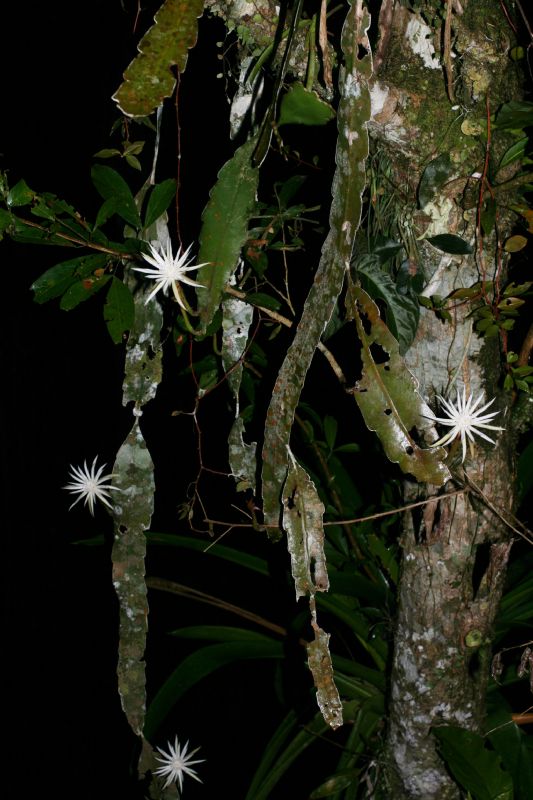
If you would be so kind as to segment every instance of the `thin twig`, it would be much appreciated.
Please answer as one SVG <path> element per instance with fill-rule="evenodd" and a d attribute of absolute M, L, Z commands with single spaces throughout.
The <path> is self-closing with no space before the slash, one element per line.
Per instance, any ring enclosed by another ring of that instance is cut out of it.
<path fill-rule="evenodd" d="M 56 237 L 71 242 L 75 244 L 122 258 L 127 259 L 131 259 L 134 257 L 132 253 L 121 252 L 90 241 L 84 240 L 74 236 L 56 231 L 52 232 L 47 228 L 30 220 L 19 217 L 18 221 L 29 227 L 34 228 L 49 234 L 52 237 Z"/>
<path fill-rule="evenodd" d="M 252 302 L 247 297 L 246 293 L 238 290 L 228 285 L 227 284 L 224 290 L 226 294 L 229 294 L 238 298 L 258 309 L 262 311 L 280 324 L 284 325 L 286 327 L 291 328 L 293 323 L 287 318 L 270 309 Z"/>
<path fill-rule="evenodd" d="M 163 591 L 185 597 L 217 607 L 230 612 L 261 626 L 283 637 L 287 637 L 287 630 L 284 628 L 254 613 L 216 597 L 190 587 L 165 579 L 154 577 L 147 577 L 146 584 L 148 588 Z"/>
<path fill-rule="evenodd" d="M 347 382 L 342 369 L 329 349 L 319 340 L 317 347 L 318 350 L 324 355 L 331 367 L 337 378 L 342 386 L 345 386 Z"/>
<path fill-rule="evenodd" d="M 533 532 L 528 529 L 522 522 L 509 512 L 500 510 L 492 502 L 474 482 L 465 471 L 465 482 L 494 514 L 511 530 L 519 536 L 530 543 L 533 543 Z M 508 516 L 513 519 L 516 525 L 520 526 L 521 530 L 514 526 L 507 517 Z"/>
<path fill-rule="evenodd" d="M 466 494 L 470 491 L 466 487 L 461 489 L 431 497 L 425 500 L 413 503 L 390 510 L 356 518 L 336 520 L 324 522 L 324 526 L 352 524 L 368 521 L 388 516 L 407 511 L 413 508 L 423 506 L 433 502 L 438 502 L 445 499 L 462 494 Z M 207 518 L 204 518 L 204 522 L 213 525 L 230 526 L 236 528 L 250 528 L 255 527 L 250 523 L 235 523 Z M 265 524 L 261 524 L 259 529 L 276 529 L 280 526 L 273 524 L 269 525 Z"/>

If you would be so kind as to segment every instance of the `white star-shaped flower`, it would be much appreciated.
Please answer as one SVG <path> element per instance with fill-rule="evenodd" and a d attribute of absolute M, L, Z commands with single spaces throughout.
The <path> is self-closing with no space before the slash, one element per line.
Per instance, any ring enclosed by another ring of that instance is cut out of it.
<path fill-rule="evenodd" d="M 190 765 L 201 763 L 206 759 L 195 760 L 191 760 L 194 755 L 201 748 L 197 748 L 189 753 L 187 753 L 188 747 L 188 741 L 181 749 L 177 735 L 173 746 L 169 741 L 167 745 L 169 753 L 158 747 L 157 750 L 164 758 L 156 756 L 157 760 L 161 762 L 162 766 L 156 769 L 153 773 L 162 777 L 166 777 L 166 781 L 163 788 L 167 788 L 172 782 L 178 781 L 181 793 L 183 786 L 183 778 L 184 774 L 188 775 L 198 781 L 202 782 Z"/>
<path fill-rule="evenodd" d="M 457 391 L 457 401 L 455 405 L 449 400 L 437 395 L 437 397 L 447 416 L 439 418 L 432 413 L 427 417 L 433 421 L 452 429 L 431 446 L 436 447 L 450 444 L 460 435 L 462 446 L 462 463 L 466 456 L 466 443 L 468 438 L 471 449 L 474 442 L 474 435 L 480 436 L 495 445 L 495 441 L 485 434 L 481 429 L 486 429 L 503 432 L 504 428 L 489 424 L 500 411 L 484 413 L 494 402 L 494 398 L 480 408 L 477 407 L 483 402 L 484 396 L 482 392 L 475 401 L 472 394 L 466 400 L 466 391 L 463 387 L 462 397 Z"/>
<path fill-rule="evenodd" d="M 199 287 L 203 285 L 186 276 L 187 272 L 199 269 L 207 263 L 189 266 L 194 258 L 188 259 L 192 244 L 183 252 L 179 249 L 175 257 L 173 256 L 171 242 L 168 238 L 165 245 L 159 242 L 155 245 L 149 244 L 151 255 L 141 254 L 145 261 L 153 266 L 149 268 L 135 267 L 133 269 L 144 274 L 150 279 L 156 282 L 155 287 L 146 300 L 146 305 L 161 289 L 165 294 L 171 287 L 175 298 L 182 309 L 187 310 L 179 289 L 179 283 L 184 283 L 191 286 Z"/>
<path fill-rule="evenodd" d="M 108 480 L 116 476 L 112 474 L 102 475 L 106 465 L 105 464 L 96 471 L 96 464 L 98 457 L 97 455 L 93 462 L 90 471 L 85 460 L 83 467 L 71 466 L 71 472 L 69 476 L 73 481 L 62 488 L 73 494 L 79 494 L 79 496 L 69 508 L 70 511 L 79 501 L 85 498 L 85 504 L 88 504 L 90 512 L 94 517 L 94 508 L 95 500 L 99 500 L 111 509 L 112 507 L 107 498 L 110 497 L 110 490 L 120 491 L 120 488 L 104 483 Z"/>

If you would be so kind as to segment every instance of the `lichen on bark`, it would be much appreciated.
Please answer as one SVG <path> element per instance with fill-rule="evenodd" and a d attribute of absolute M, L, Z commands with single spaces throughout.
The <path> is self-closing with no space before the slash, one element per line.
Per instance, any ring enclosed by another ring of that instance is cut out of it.
<path fill-rule="evenodd" d="M 453 446 L 448 461 L 453 479 L 444 489 L 465 487 L 469 491 L 448 500 L 437 499 L 441 491 L 429 484 L 405 482 L 405 502 L 435 497 L 421 513 L 405 514 L 402 540 L 403 556 L 398 595 L 399 610 L 395 629 L 388 726 L 381 775 L 381 796 L 402 800 L 456 800 L 460 795 L 437 751 L 430 729 L 448 723 L 481 732 L 485 711 L 488 651 L 510 548 L 509 530 L 471 487 L 476 487 L 505 514 L 513 509 L 513 465 L 508 436 L 501 435 L 495 448 L 477 444 L 475 456 L 462 465 Z M 465 15 L 454 14 L 453 29 L 457 58 L 453 60 L 453 81 L 459 100 L 452 106 L 443 75 L 427 66 L 414 51 L 404 30 L 414 12 L 406 8 L 394 17 L 394 30 L 379 78 L 371 132 L 375 146 L 394 156 L 395 178 L 411 196 L 411 215 L 426 282 L 424 296 L 446 298 L 453 290 L 474 285 L 498 269 L 500 281 L 504 280 L 504 265 L 495 239 L 485 235 L 481 248 L 476 211 L 480 186 L 476 184 L 474 203 L 466 207 L 463 194 L 470 175 L 482 172 L 486 149 L 486 115 L 510 96 L 517 83 L 503 43 L 506 21 L 496 0 L 482 4 L 468 3 Z M 450 321 L 443 323 L 431 309 L 423 308 L 415 341 L 404 359 L 419 382 L 420 390 L 431 404 L 437 394 L 449 394 L 453 400 L 458 387 L 465 387 L 468 393 L 498 395 L 495 407 L 500 409 L 499 425 L 509 425 L 509 399 L 497 393 L 499 353 L 495 344 L 480 337 L 475 329 L 471 303 L 454 303 Z M 446 151 L 455 172 L 439 199 L 417 212 L 416 189 L 425 164 Z M 455 256 L 439 252 L 420 238 L 429 233 L 457 233 L 474 247 L 472 255 Z M 479 44 L 486 31 L 486 18 L 493 22 L 491 39 Z M 507 222 L 503 213 L 500 219 L 500 236 Z M 481 635 L 483 647 L 469 646 Z"/>

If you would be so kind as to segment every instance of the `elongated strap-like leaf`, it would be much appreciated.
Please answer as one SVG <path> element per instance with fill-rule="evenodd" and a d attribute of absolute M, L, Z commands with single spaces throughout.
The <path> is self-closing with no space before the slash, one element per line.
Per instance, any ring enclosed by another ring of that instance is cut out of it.
<path fill-rule="evenodd" d="M 145 707 L 145 673 L 144 656 L 148 610 L 145 579 L 145 532 L 149 526 L 153 508 L 154 481 L 153 476 L 153 464 L 136 419 L 134 426 L 119 451 L 113 468 L 114 484 L 122 490 L 114 507 L 114 513 L 116 530 L 112 554 L 113 568 L 113 583 L 120 605 L 120 629 L 118 671 L 119 691 L 123 709 L 134 732 L 140 736 L 143 730 Z"/>
<path fill-rule="evenodd" d="M 135 294 L 135 322 L 127 343 L 123 397 L 123 405 L 134 402 L 135 421 L 131 430 L 119 451 L 113 470 L 115 484 L 120 488 L 114 509 L 115 533 L 112 555 L 113 569 L 113 582 L 120 606 L 120 630 L 118 664 L 117 668 L 120 697 L 125 714 L 134 732 L 142 737 L 146 704 L 144 655 L 146 639 L 148 609 L 145 576 L 146 531 L 149 527 L 153 510 L 154 487 L 153 464 L 139 425 L 141 407 L 154 397 L 161 378 L 161 349 L 159 336 L 162 323 L 162 314 L 158 302 L 144 304 L 147 290 Z M 139 769 L 142 774 L 151 768 L 151 750 L 144 739 Z M 127 277 L 125 282 L 133 281 Z"/>
<path fill-rule="evenodd" d="M 182 661 L 159 690 L 150 705 L 146 717 L 145 734 L 148 739 L 153 737 L 158 728 L 172 710 L 176 702 L 192 687 L 205 677 L 224 666 L 240 660 L 251 659 L 282 659 L 284 655 L 283 644 L 279 642 L 264 637 L 264 641 L 245 642 L 233 641 L 209 645 L 196 651 Z"/>
<path fill-rule="evenodd" d="M 315 620 L 313 620 L 315 639 L 307 645 L 308 662 L 317 692 L 317 701 L 323 717 L 330 727 L 334 729 L 340 727 L 343 723 L 342 705 L 338 690 L 335 684 L 333 668 L 329 648 L 329 635 L 317 625 Z"/>
<path fill-rule="evenodd" d="M 315 485 L 306 472 L 298 463 L 291 452 L 289 452 L 289 469 L 283 492 L 283 526 L 287 532 L 288 548 L 291 557 L 292 573 L 295 585 L 296 599 L 309 594 L 313 594 L 317 591 L 327 591 L 329 586 L 324 549 L 324 535 L 323 522 L 324 506 L 319 497 Z"/>
<path fill-rule="evenodd" d="M 325 242 L 314 282 L 309 292 L 295 336 L 278 376 L 267 415 L 263 451 L 263 507 L 266 524 L 279 525 L 281 490 L 286 478 L 290 435 L 296 408 L 314 352 L 331 317 L 342 286 L 345 270 L 349 267 L 355 234 L 361 217 L 361 197 L 365 183 L 365 163 L 368 153 L 367 123 L 370 117 L 370 98 L 367 83 L 372 68 L 370 50 L 366 34 L 371 21 L 369 15 L 359 2 L 353 2 L 347 14 L 342 35 L 342 47 L 345 63 L 340 71 L 339 84 L 341 98 L 338 110 L 338 137 L 336 153 L 336 169 L 332 189 L 333 198 L 330 213 L 330 230 Z M 365 49 L 365 54 L 359 59 L 359 44 Z"/>
<path fill-rule="evenodd" d="M 399 352 L 398 342 L 381 319 L 377 305 L 360 287 L 352 286 L 347 295 L 348 313 L 354 317 L 359 338 L 362 344 L 361 357 L 363 364 L 362 378 L 357 382 L 354 392 L 355 399 L 363 415 L 367 427 L 379 436 L 387 456 L 393 462 L 398 463 L 403 472 L 413 474 L 418 481 L 441 485 L 449 478 L 449 472 L 443 461 L 447 455 L 444 448 L 420 448 L 413 439 L 410 432 L 414 427 L 422 428 L 430 426 L 424 420 L 430 412 L 427 405 L 418 393 L 416 380 L 407 368 Z"/>
<path fill-rule="evenodd" d="M 263 506 L 265 522 L 270 525 L 279 525 L 281 491 L 285 482 L 283 523 L 288 532 L 297 596 L 309 592 L 315 640 L 308 649 L 310 667 L 317 690 L 317 700 L 325 721 L 334 729 L 342 724 L 342 708 L 334 679 L 328 642 L 329 636 L 317 625 L 314 590 L 327 590 L 328 582 L 322 543 L 322 508 L 314 485 L 303 469 L 297 465 L 290 451 L 290 435 L 296 408 L 314 352 L 331 317 L 351 259 L 355 233 L 360 223 L 362 194 L 365 183 L 365 161 L 368 155 L 367 123 L 370 117 L 370 100 L 367 82 L 372 70 L 370 49 L 366 34 L 370 24 L 370 16 L 357 0 L 350 7 L 344 24 L 341 43 L 346 65 L 340 70 L 339 85 L 341 97 L 338 112 L 338 136 L 330 215 L 330 230 L 323 247 L 319 266 L 305 304 L 295 336 L 278 376 L 267 415 L 263 451 Z M 359 58 L 360 44 L 366 53 Z"/>
<path fill-rule="evenodd" d="M 233 156 L 221 169 L 202 216 L 202 227 L 199 238 L 200 244 L 198 263 L 208 263 L 199 270 L 197 280 L 203 287 L 196 289 L 202 330 L 207 328 L 220 304 L 224 289 L 238 265 L 241 249 L 247 237 L 249 218 L 255 201 L 258 179 L 258 170 L 251 166 L 251 155 L 256 144 L 255 140 L 250 140 L 236 150 Z"/>
<path fill-rule="evenodd" d="M 248 445 L 244 440 L 244 423 L 240 416 L 239 403 L 239 393 L 243 367 L 240 361 L 247 346 L 249 329 L 253 320 L 253 307 L 239 299 L 231 297 L 225 299 L 222 306 L 223 310 L 222 357 L 224 368 L 227 374 L 227 380 L 233 394 L 235 402 L 235 418 L 228 439 L 228 456 L 231 472 L 238 483 L 238 490 L 255 489 L 256 457 L 256 441 Z"/>
<path fill-rule="evenodd" d="M 204 0 L 166 0 L 154 17 L 154 24 L 144 36 L 138 46 L 139 54 L 126 69 L 123 82 L 113 97 L 124 114 L 131 117 L 148 116 L 160 105 L 165 98 L 172 95 L 176 80 L 170 68 L 175 65 L 180 72 L 184 71 L 186 65 L 188 52 L 196 43 L 198 25 L 197 19 L 203 13 Z"/>

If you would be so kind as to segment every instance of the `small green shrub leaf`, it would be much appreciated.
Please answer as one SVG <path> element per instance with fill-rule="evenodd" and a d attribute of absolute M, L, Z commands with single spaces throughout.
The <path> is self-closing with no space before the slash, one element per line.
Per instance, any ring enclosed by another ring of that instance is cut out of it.
<path fill-rule="evenodd" d="M 93 166 L 91 173 L 92 180 L 95 187 L 101 196 L 106 200 L 113 198 L 115 202 L 115 212 L 125 221 L 137 229 L 141 227 L 141 223 L 139 215 L 133 195 L 126 181 L 122 178 L 120 174 L 110 167 L 98 164 Z"/>
<path fill-rule="evenodd" d="M 454 234 L 439 234 L 432 237 L 428 237 L 426 241 L 430 242 L 434 247 L 443 252 L 456 255 L 462 255 L 471 254 L 473 251 L 470 244 L 460 237 Z"/>
<path fill-rule="evenodd" d="M 94 295 L 107 284 L 111 277 L 110 275 L 104 275 L 97 277 L 90 277 L 74 283 L 66 290 L 61 299 L 60 308 L 67 311 L 71 310 Z"/>
<path fill-rule="evenodd" d="M 118 344 L 123 341 L 123 335 L 132 328 L 134 320 L 135 310 L 134 300 L 130 291 L 120 279 L 113 277 L 111 285 L 107 294 L 106 301 L 104 307 L 104 318 L 111 337 L 114 343 Z"/>
<path fill-rule="evenodd" d="M 176 193 L 176 180 L 170 178 L 155 186 L 151 192 L 148 200 L 144 222 L 144 228 L 147 228 L 158 220 L 166 210 L 174 198 Z"/>
<path fill-rule="evenodd" d="M 35 294 L 34 301 L 41 304 L 60 296 L 73 284 L 80 279 L 89 278 L 96 270 L 105 268 L 108 258 L 103 253 L 83 256 L 60 263 L 49 269 L 32 284 L 31 289 Z"/>

